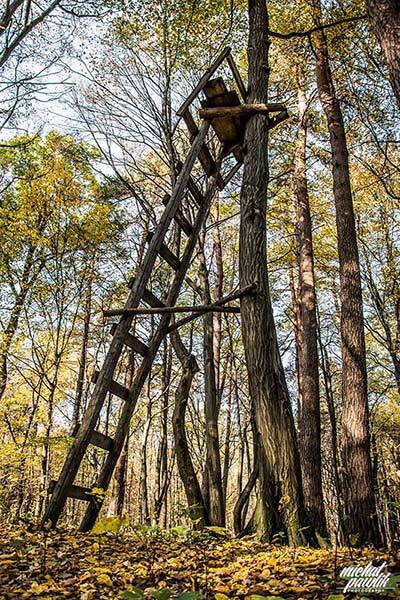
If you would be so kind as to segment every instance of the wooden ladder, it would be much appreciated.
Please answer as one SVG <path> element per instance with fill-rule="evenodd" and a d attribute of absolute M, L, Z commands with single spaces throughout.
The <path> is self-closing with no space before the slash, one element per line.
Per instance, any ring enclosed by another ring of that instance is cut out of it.
<path fill-rule="evenodd" d="M 237 91 L 228 91 L 222 79 L 210 79 L 224 60 L 226 59 L 244 102 L 246 91 L 231 55 L 230 48 L 226 48 L 214 62 L 177 113 L 184 121 L 189 131 L 191 147 L 184 162 L 180 167 L 178 176 L 157 227 L 148 239 L 148 246 L 138 275 L 133 281 L 123 310 L 136 309 L 142 302 L 154 307 L 174 307 L 178 297 L 193 255 L 201 228 L 205 221 L 214 195 L 218 189 L 223 189 L 239 169 L 243 159 L 242 145 L 245 123 L 238 117 L 232 118 L 202 119 L 198 127 L 190 111 L 193 102 L 202 91 L 206 99 L 200 103 L 203 108 L 241 105 Z M 49 491 L 51 495 L 41 524 L 55 526 L 69 497 L 86 501 L 87 508 L 80 526 L 80 531 L 88 531 L 94 525 L 102 504 L 104 495 L 97 492 L 107 490 L 129 431 L 130 421 L 156 355 L 164 338 L 176 325 L 169 326 L 173 310 L 161 314 L 158 324 L 147 345 L 130 332 L 134 316 L 132 312 L 122 314 L 118 322 L 111 329 L 112 339 L 101 370 L 95 373 L 92 379 L 94 386 L 85 415 L 73 434 L 73 441 L 58 480 L 53 482 Z M 73 483 L 89 445 L 94 445 L 108 452 L 96 481 L 92 487 L 83 487 Z M 172 267 L 174 273 L 165 302 L 161 302 L 147 287 L 156 261 L 159 256 Z M 123 402 L 113 438 L 105 435 L 96 429 L 103 406 L 109 393 L 120 398 Z M 125 347 L 129 348 L 139 355 L 140 361 L 131 386 L 127 388 L 114 380 L 114 375 Z M 165 242 L 168 231 L 174 219 L 186 236 L 186 243 L 179 259 L 170 249 Z M 193 224 L 185 217 L 180 202 L 188 192 L 196 207 Z M 196 159 L 200 162 L 206 176 L 206 183 L 204 193 L 198 186 L 191 175 Z M 220 141 L 217 157 L 213 156 L 206 139 L 211 126 Z M 226 158 L 235 155 L 236 163 L 223 178 L 220 167 Z M 196 315 L 181 320 L 184 324 Z"/>

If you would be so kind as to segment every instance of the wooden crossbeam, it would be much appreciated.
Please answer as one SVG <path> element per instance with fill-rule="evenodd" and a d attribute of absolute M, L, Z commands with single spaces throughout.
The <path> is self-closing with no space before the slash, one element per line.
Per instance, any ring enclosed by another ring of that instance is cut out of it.
<path fill-rule="evenodd" d="M 191 224 L 188 219 L 184 216 L 183 212 L 179 209 L 178 209 L 175 214 L 174 219 L 176 222 L 181 228 L 187 236 L 190 236 L 191 232 L 192 232 L 193 228 Z M 168 204 L 170 198 L 170 194 L 166 194 L 163 199 L 163 204 L 166 205 Z"/>
<path fill-rule="evenodd" d="M 248 104 L 236 106 L 217 106 L 209 108 L 203 108 L 199 110 L 199 116 L 204 119 L 211 119 L 225 117 L 243 117 L 241 116 L 249 117 L 258 114 L 268 114 L 272 112 L 281 112 L 286 111 L 285 104 L 277 103 L 264 104 L 260 103 L 258 104 Z"/>
<path fill-rule="evenodd" d="M 94 502 L 94 497 L 91 489 L 73 484 L 67 485 L 66 493 L 67 497 L 85 501 L 90 502 Z M 56 486 L 57 482 L 56 480 L 51 480 L 49 487 L 49 494 L 52 494 Z"/>
<path fill-rule="evenodd" d="M 256 284 L 251 284 L 229 295 L 224 297 L 210 305 L 208 305 L 211 310 L 207 312 L 217 312 L 218 308 L 234 300 L 239 299 L 254 292 L 256 288 Z M 194 313 L 170 325 L 168 329 L 168 333 L 169 333 L 190 322 L 200 315 L 198 313 Z M 231 308 L 237 308 L 236 306 Z M 240 312 L 240 308 L 239 311 L 234 312 Z"/>
<path fill-rule="evenodd" d="M 146 288 L 143 294 L 143 299 L 145 303 L 152 307 L 160 307 L 164 306 L 164 304 L 151 290 L 147 289 Z M 133 286 L 135 282 L 136 278 L 132 277 L 129 281 L 127 286 L 131 289 Z"/>
<path fill-rule="evenodd" d="M 95 430 L 93 431 L 91 436 L 90 443 L 91 444 L 107 451 L 111 451 L 113 444 L 113 439 L 109 436 Z M 71 434 L 71 437 L 76 437 L 80 426 L 79 422 L 74 428 Z"/>
<path fill-rule="evenodd" d="M 121 398 L 122 399 L 126 399 L 128 395 L 129 390 L 125 387 L 116 381 L 111 379 L 108 390 L 113 394 Z M 92 372 L 91 383 L 96 383 L 100 374 L 100 371 L 96 370 Z"/>
<path fill-rule="evenodd" d="M 176 271 L 178 271 L 180 267 L 180 261 L 176 255 L 170 250 L 166 244 L 162 243 L 159 250 L 159 255 Z M 149 231 L 147 235 L 147 241 L 150 242 L 154 236 L 154 232 Z"/>
<path fill-rule="evenodd" d="M 199 305 L 197 306 L 166 306 L 158 308 L 121 308 L 106 310 L 103 311 L 104 317 L 127 315 L 142 315 L 163 314 L 167 314 L 191 312 L 201 313 L 210 312 L 240 312 L 240 307 L 228 307 L 209 305 Z"/>
<path fill-rule="evenodd" d="M 136 352 L 142 356 L 145 356 L 148 350 L 148 346 L 132 334 L 127 333 L 124 340 L 124 344 L 126 345 Z M 118 325 L 114 322 L 111 326 L 110 331 L 111 335 L 115 334 Z"/>

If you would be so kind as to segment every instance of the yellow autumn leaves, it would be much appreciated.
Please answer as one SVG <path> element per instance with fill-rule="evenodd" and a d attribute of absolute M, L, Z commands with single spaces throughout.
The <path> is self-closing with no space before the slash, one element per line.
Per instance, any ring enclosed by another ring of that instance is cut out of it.
<path fill-rule="evenodd" d="M 230 600 L 236 598 L 243 600 L 286 600 L 340 597 L 340 581 L 335 581 L 335 567 L 337 572 L 346 565 L 354 563 L 366 564 L 375 558 L 388 561 L 392 570 L 396 570 L 395 557 L 368 550 L 341 549 L 335 554 L 335 550 L 266 546 L 252 539 L 241 540 L 192 534 L 183 537 L 173 533 L 160 531 L 149 536 L 131 529 L 122 533 L 115 531 L 85 535 L 54 532 L 39 533 L 11 530 L 5 533 L 0 551 L 0 599 L 26 600 L 38 598 L 45 600 L 68 598 L 75 600 L 93 600 L 131 598 L 180 598 L 206 598 L 210 600 Z"/>

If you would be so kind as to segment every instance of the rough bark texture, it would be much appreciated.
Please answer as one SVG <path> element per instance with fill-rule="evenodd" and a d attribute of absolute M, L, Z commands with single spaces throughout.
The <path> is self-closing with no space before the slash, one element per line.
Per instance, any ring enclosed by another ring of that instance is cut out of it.
<path fill-rule="evenodd" d="M 315 33 L 313 40 L 316 57 L 316 72 L 319 97 L 326 116 L 329 131 L 332 157 L 333 190 L 335 203 L 340 275 L 341 307 L 342 392 L 343 403 L 342 426 L 342 450 L 345 484 L 345 504 L 347 533 L 358 536 L 359 543 L 379 543 L 379 534 L 377 524 L 370 451 L 367 383 L 361 283 L 358 250 L 350 180 L 347 145 L 342 112 L 336 93 L 330 68 L 328 49 L 324 31 Z M 322 22 L 320 0 L 309 0 L 316 26 L 320 26 Z"/>
<path fill-rule="evenodd" d="M 400 4 L 398 0 L 365 0 L 365 4 L 371 25 L 372 29 L 380 44 L 385 57 L 388 69 L 390 81 L 396 98 L 399 109 L 400 107 Z"/>
<path fill-rule="evenodd" d="M 174 348 L 182 365 L 182 375 L 175 393 L 175 402 L 172 420 L 175 445 L 176 460 L 179 473 L 183 483 L 190 513 L 190 515 L 194 521 L 194 527 L 197 529 L 201 528 L 204 524 L 208 524 L 208 519 L 200 486 L 191 458 L 185 428 L 185 416 L 191 385 L 194 377 L 199 369 L 195 357 L 187 352 L 183 345 L 177 332 L 174 332 L 172 338 Z"/>
<path fill-rule="evenodd" d="M 206 481 L 208 485 L 208 508 L 210 524 L 224 527 L 225 521 L 224 496 L 223 492 L 218 425 L 219 404 L 218 400 L 214 356 L 214 338 L 213 313 L 204 314 L 203 321 L 203 346 L 204 368 L 205 408 L 206 441 L 207 455 L 206 466 L 207 474 Z M 205 257 L 202 252 L 200 273 L 203 290 L 203 299 L 206 304 L 211 303 L 207 268 L 205 262 Z"/>
<path fill-rule="evenodd" d="M 266 209 L 268 178 L 268 117 L 256 114 L 248 123 L 244 139 L 245 153 L 241 203 L 240 246 L 240 278 L 241 286 L 256 282 L 257 286 L 256 293 L 241 300 L 242 331 L 250 391 L 254 404 L 258 429 L 261 435 L 267 465 L 266 472 L 272 477 L 268 484 L 268 492 L 264 487 L 263 494 L 268 493 L 274 501 L 279 497 L 282 517 L 290 543 L 304 543 L 304 530 L 305 520 L 299 458 L 292 412 L 277 343 L 268 282 L 266 248 Z M 249 69 L 249 103 L 268 103 L 268 17 L 265 0 L 249 0 L 249 42 L 248 47 Z"/>
<path fill-rule="evenodd" d="M 298 326 L 297 347 L 299 402 L 298 429 L 305 504 L 308 517 L 315 530 L 325 538 L 327 534 L 323 502 L 321 467 L 321 436 L 317 334 L 316 305 L 314 275 L 314 263 L 312 237 L 312 225 L 307 183 L 306 160 L 307 125 L 307 101 L 303 89 L 299 86 L 298 95 L 299 119 L 298 136 L 295 155 L 295 179 L 297 206 L 297 229 L 299 277 L 297 307 L 298 315 L 297 322 Z"/>

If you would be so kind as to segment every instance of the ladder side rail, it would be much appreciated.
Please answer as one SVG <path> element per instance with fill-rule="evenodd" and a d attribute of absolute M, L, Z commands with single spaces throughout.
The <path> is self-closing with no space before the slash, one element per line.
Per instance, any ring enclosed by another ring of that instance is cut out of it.
<path fill-rule="evenodd" d="M 62 470 L 47 507 L 42 521 L 42 525 L 49 521 L 55 526 L 67 500 L 69 487 L 74 481 L 94 430 L 110 386 L 114 372 L 124 346 L 124 342 L 132 323 L 133 316 L 123 316 L 117 326 L 103 365 L 94 388 L 86 411 L 77 435 L 69 451 Z M 125 307 L 132 307 L 138 305 L 143 295 L 155 262 L 169 226 L 172 220 L 187 186 L 191 171 L 206 138 L 210 125 L 209 120 L 203 120 L 198 134 L 192 144 L 176 183 L 171 194 L 171 198 L 164 211 L 154 236 L 147 250 L 140 273 L 135 282 L 128 296 Z"/>
<path fill-rule="evenodd" d="M 151 369 L 154 359 L 161 344 L 168 331 L 171 315 L 167 313 L 162 315 L 159 325 L 149 345 L 149 349 L 140 366 L 130 389 L 128 397 L 124 403 L 113 439 L 113 446 L 106 459 L 95 486 L 104 490 L 108 489 L 115 466 L 123 448 L 129 429 L 130 422 L 143 386 Z M 174 305 L 177 299 L 194 251 L 202 225 L 207 217 L 211 203 L 218 186 L 218 177 L 221 165 L 221 158 L 219 157 L 214 174 L 209 179 L 204 201 L 197 214 L 192 233 L 187 242 L 181 261 L 180 269 L 176 273 L 166 302 L 169 306 Z M 102 501 L 89 504 L 79 529 L 81 531 L 89 531 L 93 526 L 101 507 Z"/>
<path fill-rule="evenodd" d="M 231 47 L 226 47 L 220 54 L 202 77 L 197 85 L 188 97 L 181 106 L 176 113 L 178 117 L 182 117 L 188 108 L 197 97 L 204 87 L 223 61 L 230 55 L 231 51 Z"/>

